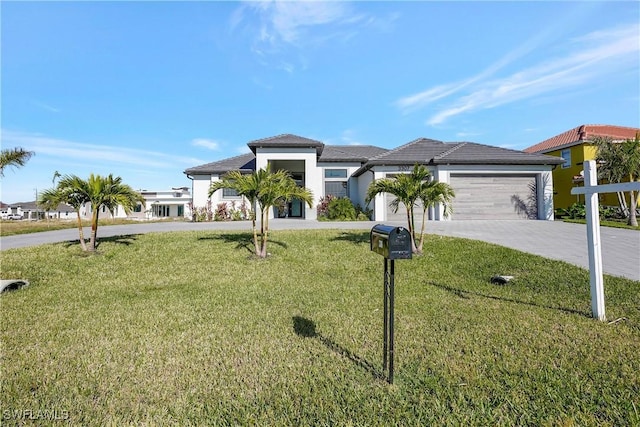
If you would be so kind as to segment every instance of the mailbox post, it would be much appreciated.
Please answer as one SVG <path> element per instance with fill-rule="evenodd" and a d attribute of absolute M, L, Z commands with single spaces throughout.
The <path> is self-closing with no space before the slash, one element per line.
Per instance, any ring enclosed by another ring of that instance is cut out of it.
<path fill-rule="evenodd" d="M 411 237 L 407 229 L 400 227 L 395 227 L 380 224 L 373 227 L 370 233 L 370 246 L 372 251 L 384 257 L 384 267 L 383 271 L 384 291 L 383 301 L 384 305 L 383 338 L 383 375 L 386 374 L 388 383 L 393 384 L 394 360 L 394 295 L 395 259 L 411 259 L 412 255 L 411 241 Z"/>

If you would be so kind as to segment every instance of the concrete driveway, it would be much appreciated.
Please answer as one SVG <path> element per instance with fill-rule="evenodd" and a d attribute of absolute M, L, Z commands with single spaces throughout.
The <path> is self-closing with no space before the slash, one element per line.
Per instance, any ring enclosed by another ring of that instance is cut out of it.
<path fill-rule="evenodd" d="M 431 221 L 427 223 L 426 233 L 466 238 L 489 242 L 530 253 L 588 268 L 588 257 L 585 225 L 548 221 L 514 221 L 477 220 L 473 221 Z M 602 227 L 601 232 L 603 263 L 603 269 L 606 274 L 624 277 L 640 281 L 640 231 Z M 98 229 L 98 237 L 106 237 L 157 232 L 202 230 L 249 230 L 251 226 L 249 222 L 224 222 L 196 223 L 176 221 L 177 222 L 144 223 L 127 225 L 103 226 Z M 78 229 L 69 229 L 5 237 L 0 238 L 0 246 L 1 250 L 74 240 L 78 239 Z M 345 229 L 370 230 L 377 222 L 324 222 L 289 219 L 276 219 L 269 223 L 272 230 L 295 229 Z M 388 222 L 389 225 L 404 226 L 404 223 Z M 85 228 L 85 235 L 89 236 L 89 230 Z"/>

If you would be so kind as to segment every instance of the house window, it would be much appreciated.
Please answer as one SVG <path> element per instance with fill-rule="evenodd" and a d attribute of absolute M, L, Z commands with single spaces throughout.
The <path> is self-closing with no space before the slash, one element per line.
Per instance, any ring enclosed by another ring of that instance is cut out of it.
<path fill-rule="evenodd" d="M 178 217 L 180 217 L 184 216 L 184 205 L 178 205 Z"/>
<path fill-rule="evenodd" d="M 155 205 L 153 206 L 154 216 L 159 217 L 169 217 L 170 215 L 170 206 L 168 205 Z"/>
<path fill-rule="evenodd" d="M 339 198 L 342 197 L 347 197 L 347 181 L 326 181 L 325 184 L 325 196 L 331 195 Z"/>
<path fill-rule="evenodd" d="M 134 209 L 134 213 L 135 212 L 139 213 L 142 212 L 142 206 L 141 204 L 137 204 Z"/>
<path fill-rule="evenodd" d="M 347 176 L 347 170 L 345 169 L 325 169 L 324 174 L 325 178 L 346 178 Z"/>
<path fill-rule="evenodd" d="M 562 164 L 562 168 L 569 168 L 571 165 L 571 149 L 563 149 L 561 152 L 561 156 L 565 162 Z"/>
<path fill-rule="evenodd" d="M 343 197 L 348 197 L 348 192 L 347 169 L 325 169 L 324 172 L 325 181 L 324 184 L 324 195 L 327 196 L 331 195 L 338 198 Z"/>
<path fill-rule="evenodd" d="M 239 197 L 237 191 L 234 189 L 227 188 L 223 188 L 223 198 L 235 198 Z"/>

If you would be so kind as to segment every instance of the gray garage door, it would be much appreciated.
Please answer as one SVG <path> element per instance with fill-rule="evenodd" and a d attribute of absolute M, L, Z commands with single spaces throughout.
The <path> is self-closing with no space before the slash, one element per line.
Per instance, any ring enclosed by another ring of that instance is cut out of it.
<path fill-rule="evenodd" d="M 456 194 L 453 204 L 452 220 L 479 219 L 533 219 L 537 218 L 535 182 L 535 176 L 509 175 L 459 175 L 451 174 L 450 183 Z"/>
<path fill-rule="evenodd" d="M 395 214 L 390 206 L 391 203 L 396 197 L 385 193 L 386 215 L 387 221 L 400 221 L 406 223 L 407 221 L 406 212 L 406 208 L 401 204 L 398 209 L 398 210 Z M 418 203 L 419 205 L 414 208 L 414 220 L 417 228 L 419 229 L 422 219 L 422 206 Z M 427 220 L 429 217 L 427 215 Z M 429 212 L 426 213 L 429 215 Z"/>

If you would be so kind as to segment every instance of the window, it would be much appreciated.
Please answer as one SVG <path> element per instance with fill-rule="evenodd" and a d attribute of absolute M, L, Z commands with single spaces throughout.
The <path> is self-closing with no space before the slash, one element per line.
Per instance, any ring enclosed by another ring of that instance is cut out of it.
<path fill-rule="evenodd" d="M 562 168 L 569 168 L 571 165 L 571 149 L 567 148 L 569 149 L 563 149 L 561 152 L 561 157 L 566 161 L 562 164 Z"/>
<path fill-rule="evenodd" d="M 178 217 L 180 217 L 184 216 L 184 205 L 178 205 Z"/>
<path fill-rule="evenodd" d="M 239 197 L 237 192 L 235 189 L 223 188 L 223 198 L 235 198 Z"/>
<path fill-rule="evenodd" d="M 347 197 L 347 181 L 326 181 L 325 184 L 325 196 L 331 195 L 339 198 L 342 197 Z"/>
<path fill-rule="evenodd" d="M 134 213 L 135 212 L 139 213 L 142 212 L 142 204 L 137 204 L 134 209 Z"/>
<path fill-rule="evenodd" d="M 347 170 L 345 169 L 325 169 L 324 174 L 325 178 L 346 178 L 347 176 Z"/>
<path fill-rule="evenodd" d="M 168 205 L 155 205 L 153 206 L 154 216 L 159 217 L 169 217 L 170 215 L 170 206 Z"/>

